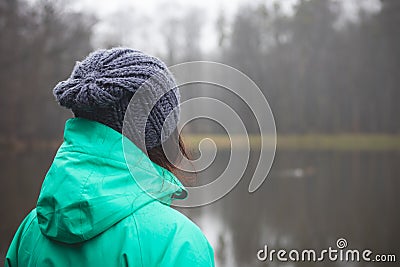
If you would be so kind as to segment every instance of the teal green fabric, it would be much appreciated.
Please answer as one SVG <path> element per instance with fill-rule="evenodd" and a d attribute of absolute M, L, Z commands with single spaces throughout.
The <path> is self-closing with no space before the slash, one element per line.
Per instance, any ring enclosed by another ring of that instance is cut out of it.
<path fill-rule="evenodd" d="M 64 140 L 44 180 L 36 208 L 30 212 L 21 224 L 9 248 L 6 258 L 6 266 L 41 266 L 174 266 L 214 266 L 214 258 L 213 249 L 199 228 L 184 215 L 170 207 L 172 196 L 178 197 L 184 195 L 185 189 L 176 177 L 165 169 L 155 164 L 139 149 L 123 135 L 100 123 L 78 118 L 74 118 L 67 121 L 65 129 Z"/>

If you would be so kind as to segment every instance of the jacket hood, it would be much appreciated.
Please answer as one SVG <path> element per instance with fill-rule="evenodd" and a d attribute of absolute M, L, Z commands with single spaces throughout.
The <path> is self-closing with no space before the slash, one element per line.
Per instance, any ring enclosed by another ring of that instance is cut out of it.
<path fill-rule="evenodd" d="M 154 163 L 136 146 L 120 133 L 100 123 L 80 118 L 68 119 L 65 126 L 64 139 L 44 180 L 36 208 L 38 221 L 41 232 L 49 238 L 65 243 L 71 244 L 86 241 L 98 235 L 152 201 L 160 201 L 170 206 L 173 197 L 184 198 L 187 193 L 178 179 L 170 172 Z"/>

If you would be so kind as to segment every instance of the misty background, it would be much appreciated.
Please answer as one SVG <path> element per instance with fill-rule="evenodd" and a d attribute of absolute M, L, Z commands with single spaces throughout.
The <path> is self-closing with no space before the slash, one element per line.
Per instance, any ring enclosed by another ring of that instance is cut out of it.
<path fill-rule="evenodd" d="M 227 64 L 245 73 L 256 83 L 268 100 L 275 118 L 278 137 L 277 153 L 270 175 L 259 191 L 251 195 L 246 191 L 255 165 L 250 164 L 241 183 L 223 199 L 206 207 L 181 210 L 201 227 L 214 247 L 218 266 L 261 266 L 266 264 L 257 262 L 256 253 L 266 244 L 274 248 L 323 249 L 334 245 L 338 238 L 345 237 L 352 248 L 368 248 L 377 253 L 393 253 L 400 257 L 398 242 L 400 219 L 399 213 L 400 137 L 400 0 L 323 0 L 247 1 L 243 0 L 201 1 L 98 1 L 0 0 L 0 234 L 0 252 L 2 261 L 13 234 L 25 215 L 35 206 L 42 181 L 61 142 L 65 120 L 72 116 L 70 112 L 58 106 L 52 94 L 52 87 L 69 76 L 76 61 L 82 59 L 93 49 L 127 46 L 158 56 L 169 65 L 196 60 L 210 60 Z M 249 132 L 258 134 L 258 130 L 248 108 L 234 96 L 206 86 L 191 90 L 185 97 L 204 95 L 226 100 L 244 119 Z M 197 148 L 190 135 L 224 135 L 224 128 L 210 121 L 199 120 L 186 127 L 190 147 Z M 222 146 L 212 167 L 198 175 L 198 179 L 203 183 L 220 173 L 226 165 L 230 151 Z M 313 263 L 291 263 L 284 266 L 313 266 Z M 360 262 L 351 266 L 376 266 Z M 334 262 L 329 266 L 342 266 L 346 263 Z M 283 266 L 275 262 L 269 266 Z M 258 157 L 255 148 L 252 157 Z"/>

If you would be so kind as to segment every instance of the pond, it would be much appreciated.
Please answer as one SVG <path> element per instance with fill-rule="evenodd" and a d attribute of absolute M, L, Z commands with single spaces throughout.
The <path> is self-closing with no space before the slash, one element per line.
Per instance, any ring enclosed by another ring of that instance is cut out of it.
<path fill-rule="evenodd" d="M 257 252 L 266 245 L 272 249 L 314 249 L 319 250 L 335 247 L 337 239 L 344 238 L 348 241 L 348 248 L 360 249 L 369 249 L 376 253 L 390 253 L 400 255 L 398 243 L 400 219 L 398 204 L 400 203 L 399 185 L 400 171 L 400 151 L 352 151 L 278 150 L 270 174 L 259 190 L 251 194 L 247 192 L 254 166 L 249 166 L 239 184 L 228 194 L 218 201 L 200 208 L 179 209 L 200 226 L 215 249 L 217 266 L 283 266 L 281 262 L 262 262 L 257 259 Z M 2 261 L 11 238 L 19 223 L 28 211 L 35 206 L 41 183 L 56 150 L 39 150 L 0 155 L 1 173 L 0 211 L 1 219 L 0 233 L 1 237 L 0 251 Z M 198 179 L 202 184 L 217 175 L 225 166 L 229 153 L 220 151 L 213 167 L 198 174 Z M 302 263 L 288 263 L 284 266 L 314 266 L 315 263 L 304 262 Z M 348 264 L 337 262 L 325 262 L 331 266 L 348 266 Z M 372 266 L 359 261 L 351 266 Z M 388 262 L 382 266 L 392 266 Z"/>

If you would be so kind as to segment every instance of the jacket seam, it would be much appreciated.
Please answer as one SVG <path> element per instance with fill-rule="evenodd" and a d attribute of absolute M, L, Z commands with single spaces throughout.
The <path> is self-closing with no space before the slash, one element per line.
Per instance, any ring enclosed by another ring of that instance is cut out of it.
<path fill-rule="evenodd" d="M 81 193 L 82 200 L 84 200 L 83 196 L 86 190 L 86 187 L 90 178 L 94 172 L 94 170 L 91 170 L 91 171 L 87 176 L 85 179 L 85 181 L 82 186 Z M 82 201 L 80 201 L 80 225 L 82 226 L 83 224 L 83 214 L 82 209 L 83 211 Z M 81 227 L 81 238 L 85 239 L 85 236 L 83 232 L 83 228 Z"/>
<path fill-rule="evenodd" d="M 133 219 L 135 227 L 137 233 L 137 237 L 139 249 L 141 264 L 142 267 L 144 266 L 143 263 L 143 256 L 141 244 L 140 239 L 140 232 L 139 232 L 136 218 L 134 214 L 132 214 Z"/>
<path fill-rule="evenodd" d="M 110 160 L 124 164 L 125 163 L 126 165 L 126 161 L 124 161 L 118 160 L 114 158 L 101 155 L 96 155 L 92 153 L 89 153 L 84 151 L 73 149 L 69 149 L 67 150 L 65 146 L 64 149 L 60 150 L 57 154 L 62 154 L 66 153 L 71 152 L 79 153 L 87 155 L 94 156 Z"/>

